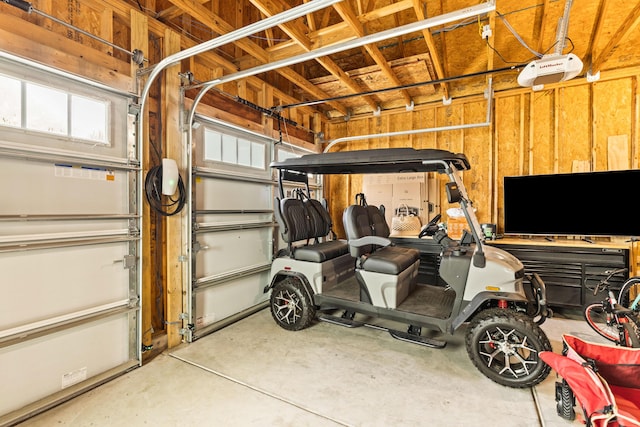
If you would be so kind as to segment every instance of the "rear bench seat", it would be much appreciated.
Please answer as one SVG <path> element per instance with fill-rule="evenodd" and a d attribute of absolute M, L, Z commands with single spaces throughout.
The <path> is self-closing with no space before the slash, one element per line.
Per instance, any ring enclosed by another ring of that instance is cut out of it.
<path fill-rule="evenodd" d="M 332 223 L 331 218 L 326 209 L 319 201 L 314 199 L 288 198 L 281 199 L 275 198 L 275 216 L 280 228 L 280 232 L 283 238 L 288 244 L 288 254 L 297 260 L 320 263 L 349 253 L 348 243 L 344 240 L 322 240 L 332 233 Z M 299 245 L 292 245 L 297 242 L 305 242 Z"/>

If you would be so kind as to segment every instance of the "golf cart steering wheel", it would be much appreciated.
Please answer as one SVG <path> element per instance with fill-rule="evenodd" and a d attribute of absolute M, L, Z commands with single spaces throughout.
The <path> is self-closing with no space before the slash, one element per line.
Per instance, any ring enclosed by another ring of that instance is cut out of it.
<path fill-rule="evenodd" d="M 429 221 L 429 223 L 422 227 L 422 228 L 418 236 L 420 238 L 424 237 L 425 236 L 433 236 L 438 229 L 439 229 L 438 225 L 437 225 L 441 218 L 441 214 L 437 214 L 433 219 Z"/>

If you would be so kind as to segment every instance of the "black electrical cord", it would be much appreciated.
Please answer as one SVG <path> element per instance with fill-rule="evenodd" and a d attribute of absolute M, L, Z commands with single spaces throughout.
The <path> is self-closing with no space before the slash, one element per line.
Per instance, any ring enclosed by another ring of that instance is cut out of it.
<path fill-rule="evenodd" d="M 178 176 L 178 184 L 177 186 L 178 196 L 176 200 L 171 196 L 164 195 L 164 199 L 170 201 L 167 203 L 163 203 L 162 184 L 162 166 L 154 166 L 149 171 L 145 179 L 145 194 L 148 202 L 153 209 L 162 216 L 171 216 L 180 212 L 186 203 L 186 190 L 181 176 Z"/>

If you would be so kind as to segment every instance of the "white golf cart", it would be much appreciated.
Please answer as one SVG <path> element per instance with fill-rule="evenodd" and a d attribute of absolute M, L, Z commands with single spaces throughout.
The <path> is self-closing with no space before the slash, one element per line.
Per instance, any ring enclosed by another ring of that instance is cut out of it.
<path fill-rule="evenodd" d="M 525 275 L 523 264 L 507 252 L 485 244 L 483 234 L 460 176 L 470 166 L 465 155 L 434 149 L 393 148 L 305 155 L 270 164 L 278 171 L 280 195 L 275 201 L 275 214 L 282 237 L 288 246 L 280 251 L 272 262 L 270 283 L 263 290 L 270 293 L 271 313 L 278 325 L 288 330 L 300 330 L 309 326 L 317 319 L 350 327 L 369 326 L 387 330 L 395 338 L 435 348 L 445 348 L 447 335 L 451 335 L 461 326 L 466 325 L 466 349 L 473 363 L 486 376 L 499 384 L 517 388 L 534 386 L 546 378 L 551 369 L 539 357 L 540 351 L 551 350 L 550 342 L 539 326 L 550 313 L 545 304 L 545 286 L 537 275 Z M 446 190 L 449 203 L 459 204 L 467 220 L 469 229 L 459 240 L 450 239 L 435 218 L 421 229 L 418 237 L 389 239 L 389 228 L 380 207 L 366 205 L 363 197 L 344 210 L 343 221 L 346 239 L 329 239 L 333 224 L 325 206 L 309 196 L 308 174 L 404 173 L 405 172 L 435 172 L 447 175 Z M 358 317 L 386 319 L 406 325 L 406 331 L 375 325 Z M 297 183 L 297 188 L 286 198 L 284 194 L 283 182 Z M 445 338 L 422 335 L 422 328 L 440 332 Z M 421 274 L 421 264 L 431 263 L 432 276 Z"/>

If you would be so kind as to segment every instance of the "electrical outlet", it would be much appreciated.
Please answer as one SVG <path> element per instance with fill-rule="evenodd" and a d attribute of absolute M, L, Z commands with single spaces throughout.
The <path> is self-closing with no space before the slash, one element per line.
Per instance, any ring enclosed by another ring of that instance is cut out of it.
<path fill-rule="evenodd" d="M 485 25 L 483 26 L 482 35 L 482 39 L 487 39 L 492 36 L 492 31 L 490 25 Z"/>

